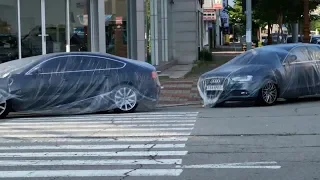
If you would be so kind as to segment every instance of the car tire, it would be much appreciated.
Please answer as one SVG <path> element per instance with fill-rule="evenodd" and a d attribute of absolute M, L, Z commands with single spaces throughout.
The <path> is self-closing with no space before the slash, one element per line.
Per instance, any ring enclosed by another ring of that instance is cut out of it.
<path fill-rule="evenodd" d="M 277 85 L 274 81 L 270 80 L 267 80 L 259 91 L 258 97 L 256 103 L 258 104 L 256 105 L 269 106 L 274 105 L 277 101 L 279 94 L 279 90 Z"/>
<path fill-rule="evenodd" d="M 7 101 L 3 103 L 0 103 L 0 119 L 5 119 L 10 112 L 11 106 L 10 101 Z"/>
<path fill-rule="evenodd" d="M 135 112 L 138 106 L 138 94 L 137 90 L 133 87 L 129 85 L 120 85 L 113 89 L 113 100 L 117 108 L 113 110 L 115 111 L 113 112 L 120 113 L 131 113 Z"/>

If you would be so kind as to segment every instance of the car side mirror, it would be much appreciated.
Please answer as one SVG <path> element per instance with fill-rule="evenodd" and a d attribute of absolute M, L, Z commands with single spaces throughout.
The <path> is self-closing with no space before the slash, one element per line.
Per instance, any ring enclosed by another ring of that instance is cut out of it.
<path fill-rule="evenodd" d="M 289 55 L 286 60 L 284 64 L 284 65 L 288 65 L 293 62 L 297 60 L 297 56 L 295 55 Z"/>

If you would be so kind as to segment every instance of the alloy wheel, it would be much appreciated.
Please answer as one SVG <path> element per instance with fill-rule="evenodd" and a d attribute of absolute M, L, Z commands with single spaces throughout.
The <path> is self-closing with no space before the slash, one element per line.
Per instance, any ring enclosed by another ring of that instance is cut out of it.
<path fill-rule="evenodd" d="M 115 103 L 118 108 L 123 111 L 129 111 L 135 108 L 135 107 L 137 103 L 137 96 L 136 92 L 132 89 L 128 87 L 122 87 L 118 89 L 115 94 Z"/>
<path fill-rule="evenodd" d="M 0 115 L 1 115 L 5 112 L 7 107 L 7 103 L 5 102 L 1 102 L 0 105 Z"/>
<path fill-rule="evenodd" d="M 277 99 L 277 88 L 275 84 L 271 82 L 268 83 L 263 87 L 262 92 L 262 97 L 265 103 L 270 104 L 274 103 Z"/>

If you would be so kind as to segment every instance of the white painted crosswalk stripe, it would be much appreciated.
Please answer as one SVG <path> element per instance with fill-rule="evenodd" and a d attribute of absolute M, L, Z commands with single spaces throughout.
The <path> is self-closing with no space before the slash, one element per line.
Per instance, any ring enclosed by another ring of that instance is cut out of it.
<path fill-rule="evenodd" d="M 128 145 L 123 144 L 119 145 L 67 145 L 49 146 L 51 145 L 43 146 L 37 146 L 39 145 L 31 146 L 0 146 L 0 150 L 32 150 L 54 149 L 125 149 L 123 148 L 132 149 L 137 149 L 150 148 L 154 149 L 163 148 L 184 148 L 185 146 L 185 144 L 134 144 Z"/>
<path fill-rule="evenodd" d="M 25 117 L 10 119 L 0 123 L 0 179 L 17 178 L 21 179 L 26 178 L 35 178 L 58 177 L 66 178 L 73 177 L 90 177 L 157 176 L 179 176 L 183 171 L 176 166 L 182 166 L 182 157 L 189 153 L 186 149 L 186 142 L 193 129 L 197 119 L 198 112 L 156 112 L 154 113 L 116 114 L 104 115 L 83 115 L 63 117 Z M 72 167 L 72 170 L 66 170 L 66 167 Z M 1 170 L 5 167 L 5 171 Z"/>
<path fill-rule="evenodd" d="M 115 160 L 18 160 L 14 161 L 10 160 L 6 161 L 0 161 L 0 166 L 59 166 L 57 165 L 64 166 L 110 166 L 121 165 L 119 166 L 128 165 L 138 165 L 136 164 L 143 165 L 179 165 L 183 162 L 182 161 L 181 159 L 160 159 L 156 160 L 142 159 L 132 159 L 128 160 L 122 159 L 119 159 Z"/>
<path fill-rule="evenodd" d="M 53 171 L 55 170 L 45 171 L 4 171 L 0 173 L 0 178 L 34 178 L 45 177 L 43 178 L 52 177 L 118 177 L 129 176 L 133 177 L 140 176 L 178 176 L 182 173 L 182 169 L 122 169 L 120 170 L 59 170 Z"/>
<path fill-rule="evenodd" d="M 85 143 L 83 142 L 92 143 L 97 143 L 118 142 L 181 142 L 186 141 L 189 139 L 186 137 L 144 137 L 132 138 L 128 137 L 128 138 L 123 137 L 111 138 L 88 138 L 84 139 L 68 138 L 57 138 L 59 139 L 53 138 L 42 138 L 38 139 L 36 138 L 28 139 L 24 139 L 22 140 L 21 138 L 17 139 L 11 139 L 1 138 L 0 136 L 0 145 L 4 143 L 15 143 L 20 144 L 24 142 L 31 143 L 45 143 L 43 142 L 50 143 L 61 143 L 65 142 L 76 143 Z"/>

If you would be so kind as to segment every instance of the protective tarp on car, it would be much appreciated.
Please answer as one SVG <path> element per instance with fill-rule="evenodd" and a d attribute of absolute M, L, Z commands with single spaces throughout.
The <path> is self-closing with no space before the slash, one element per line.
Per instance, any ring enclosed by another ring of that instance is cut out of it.
<path fill-rule="evenodd" d="M 160 83 L 154 66 L 144 62 L 101 53 L 87 53 L 76 52 L 72 53 L 56 53 L 25 58 L 0 64 L 0 111 L 10 106 L 10 111 L 47 114 L 76 114 L 91 113 L 112 110 L 117 110 L 123 112 L 131 112 L 135 110 L 150 110 L 154 109 L 159 99 Z"/>
<path fill-rule="evenodd" d="M 243 101 L 250 100 L 270 105 L 276 102 L 277 98 L 294 99 L 302 96 L 320 94 L 320 49 L 318 45 L 304 44 L 288 44 L 286 45 L 272 45 L 254 49 L 245 52 L 237 56 L 228 62 L 215 69 L 201 75 L 198 82 L 198 89 L 205 106 L 214 106 L 219 105 L 227 101 Z"/>

